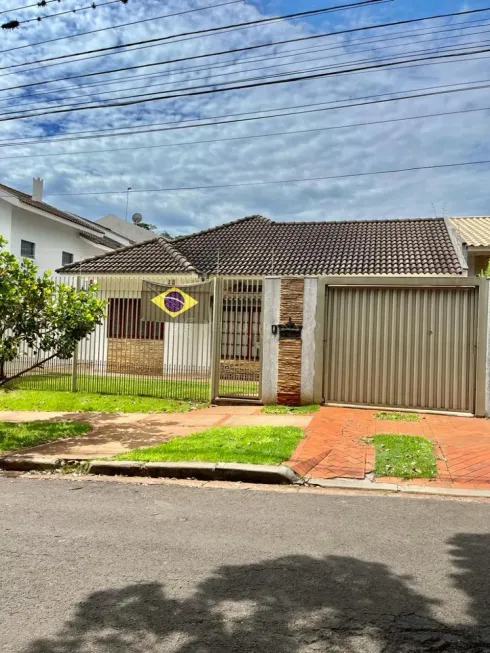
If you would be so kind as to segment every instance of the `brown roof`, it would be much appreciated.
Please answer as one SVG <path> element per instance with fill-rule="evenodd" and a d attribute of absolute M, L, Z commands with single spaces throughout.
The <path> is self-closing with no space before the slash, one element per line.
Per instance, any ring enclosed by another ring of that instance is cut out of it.
<path fill-rule="evenodd" d="M 106 236 L 100 236 L 83 232 L 81 232 L 80 235 L 87 240 L 96 244 L 112 249 L 117 249 L 125 247 L 125 245 L 117 241 Z"/>
<path fill-rule="evenodd" d="M 3 191 L 18 198 L 21 202 L 71 222 L 80 226 L 89 228 L 98 233 L 104 233 L 104 230 L 99 227 L 92 222 L 74 214 L 60 210 L 53 206 L 44 202 L 33 200 L 31 195 L 10 187 L 0 183 L 0 192 Z"/>
<path fill-rule="evenodd" d="M 155 239 L 120 248 L 116 250 L 62 267 L 57 272 L 67 273 L 71 272 L 86 273 L 119 274 L 158 273 L 164 272 L 177 273 L 195 272 L 194 267 L 176 250 L 164 238 L 159 237 Z"/>
<path fill-rule="evenodd" d="M 325 222 L 274 222 L 261 216 L 251 216 L 240 220 L 171 241 L 173 252 L 181 255 L 183 261 L 203 274 L 219 273 L 229 275 L 341 275 L 381 274 L 396 275 L 421 274 L 461 274 L 462 269 L 444 219 L 425 219 Z M 140 245 L 129 261 L 122 251 L 104 255 L 107 260 L 94 265 L 88 261 L 83 264 L 86 272 L 171 272 L 165 255 L 154 252 L 154 240 Z M 62 269 L 67 272 L 73 265 Z"/>
<path fill-rule="evenodd" d="M 461 238 L 468 246 L 483 247 L 490 247 L 490 216 L 476 216 L 472 217 L 453 217 L 449 218 L 450 225 L 455 228 Z"/>

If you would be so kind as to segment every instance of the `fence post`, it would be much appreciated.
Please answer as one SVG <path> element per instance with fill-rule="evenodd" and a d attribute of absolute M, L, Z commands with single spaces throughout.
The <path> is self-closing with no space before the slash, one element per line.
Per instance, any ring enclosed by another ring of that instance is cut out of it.
<path fill-rule="evenodd" d="M 212 403 L 219 394 L 220 364 L 221 360 L 221 332 L 222 310 L 222 280 L 216 276 L 213 281 L 213 313 L 212 332 L 211 357 L 210 402 Z"/>
<path fill-rule="evenodd" d="M 71 391 L 76 393 L 77 389 L 77 383 L 78 361 L 79 347 L 79 343 L 77 343 L 74 352 L 73 357 L 72 368 Z M 81 280 L 80 276 L 76 276 L 76 290 L 79 291 L 81 287 Z"/>

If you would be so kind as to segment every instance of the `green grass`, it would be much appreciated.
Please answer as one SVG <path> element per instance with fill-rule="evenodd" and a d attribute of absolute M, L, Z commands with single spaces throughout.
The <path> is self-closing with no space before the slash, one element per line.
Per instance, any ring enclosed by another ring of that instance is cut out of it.
<path fill-rule="evenodd" d="M 174 398 L 185 401 L 209 402 L 210 384 L 208 380 L 184 380 L 160 378 L 88 374 L 79 374 L 77 378 L 77 390 L 81 392 L 114 395 L 126 395 L 147 397 Z M 12 382 L 11 389 L 17 389 L 60 391 L 71 391 L 72 383 L 71 374 L 53 373 L 49 374 L 34 374 L 19 378 Z M 246 381 L 220 381 L 219 392 L 221 396 L 253 396 L 258 395 L 258 383 Z"/>
<path fill-rule="evenodd" d="M 373 437 L 375 449 L 375 475 L 380 476 L 390 476 L 404 478 L 433 478 L 437 476 L 437 460 L 433 448 L 433 442 L 421 437 L 405 435 L 380 434 Z"/>
<path fill-rule="evenodd" d="M 375 414 L 376 419 L 383 420 L 401 421 L 412 422 L 416 422 L 420 421 L 419 415 L 414 413 L 392 412 L 379 412 Z"/>
<path fill-rule="evenodd" d="M 84 412 L 101 412 L 110 413 L 117 412 L 126 413 L 185 412 L 200 405 L 191 402 L 125 395 L 108 395 L 79 392 L 73 393 L 64 391 L 24 390 L 14 390 L 0 391 L 0 410 L 27 411 Z"/>
<path fill-rule="evenodd" d="M 301 429 L 293 427 L 274 427 L 270 426 L 242 427 L 223 426 L 212 428 L 203 432 L 186 437 L 179 437 L 165 443 L 153 447 L 133 450 L 117 456 L 115 460 L 129 460 L 158 462 L 162 461 L 171 462 L 196 461 L 203 462 L 227 462 L 265 464 L 279 464 L 289 459 L 301 438 L 303 433 Z"/>
<path fill-rule="evenodd" d="M 48 422 L 37 421 L 26 423 L 18 423 L 0 422 L 0 452 L 11 451 L 34 446 L 56 440 L 83 435 L 91 430 L 91 426 L 87 424 L 72 422 Z"/>
<path fill-rule="evenodd" d="M 261 411 L 262 413 L 269 414 L 292 415 L 299 415 L 312 414 L 318 411 L 320 406 L 318 405 L 293 406 L 279 405 L 271 405 L 269 406 L 264 406 Z"/>

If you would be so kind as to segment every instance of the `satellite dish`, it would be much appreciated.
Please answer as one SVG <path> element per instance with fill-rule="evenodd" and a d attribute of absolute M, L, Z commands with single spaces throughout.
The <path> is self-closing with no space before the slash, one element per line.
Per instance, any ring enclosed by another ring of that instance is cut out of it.
<path fill-rule="evenodd" d="M 134 213 L 132 217 L 132 220 L 134 224 L 139 225 L 143 220 L 143 216 L 139 213 Z"/>

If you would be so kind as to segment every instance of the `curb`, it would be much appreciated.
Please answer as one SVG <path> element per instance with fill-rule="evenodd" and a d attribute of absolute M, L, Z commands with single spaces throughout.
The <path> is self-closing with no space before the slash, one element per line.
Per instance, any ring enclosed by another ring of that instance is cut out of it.
<path fill-rule="evenodd" d="M 302 480 L 293 470 L 286 466 L 258 465 L 231 463 L 142 463 L 135 461 L 109 461 L 99 460 L 90 462 L 85 460 L 75 459 L 67 460 L 44 456 L 33 457 L 21 456 L 8 456 L 0 459 L 0 469 L 8 471 L 54 471 L 70 465 L 88 463 L 85 473 L 94 475 L 115 476 L 134 476 L 160 478 L 194 479 L 208 481 L 229 481 L 266 484 L 293 484 L 298 483 Z"/>
<path fill-rule="evenodd" d="M 380 483 L 374 483 L 370 481 L 350 479 L 308 479 L 305 484 L 310 487 L 319 487 L 329 489 L 366 491 L 376 493 L 386 493 L 407 494 L 447 497 L 463 497 L 486 498 L 490 499 L 490 490 L 484 490 L 457 488 L 431 487 L 411 485 Z"/>

